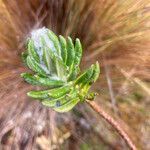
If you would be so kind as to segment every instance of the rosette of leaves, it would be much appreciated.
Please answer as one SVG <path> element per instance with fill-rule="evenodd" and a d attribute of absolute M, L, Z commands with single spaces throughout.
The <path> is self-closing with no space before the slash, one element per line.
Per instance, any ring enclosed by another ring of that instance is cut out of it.
<path fill-rule="evenodd" d="M 36 30 L 32 32 L 30 37 L 27 42 L 27 50 L 22 55 L 23 60 L 26 65 L 34 72 L 30 73 L 22 73 L 21 75 L 25 81 L 33 85 L 42 86 L 47 90 L 37 91 L 31 91 L 27 93 L 28 96 L 38 100 L 44 105 L 50 107 L 58 112 L 66 112 L 70 110 L 78 103 L 83 101 L 87 99 L 94 99 L 95 93 L 89 93 L 90 85 L 95 82 L 99 76 L 100 71 L 98 62 L 90 66 L 87 70 L 80 74 L 80 70 L 79 66 L 81 61 L 82 55 L 82 46 L 79 39 L 76 39 L 74 43 L 70 37 L 66 38 L 66 39 L 62 36 L 57 37 L 52 31 L 46 28 L 42 28 Z"/>

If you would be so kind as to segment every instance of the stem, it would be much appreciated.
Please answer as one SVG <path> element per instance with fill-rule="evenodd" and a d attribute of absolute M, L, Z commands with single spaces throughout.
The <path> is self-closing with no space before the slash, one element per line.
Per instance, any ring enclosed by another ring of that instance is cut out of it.
<path fill-rule="evenodd" d="M 95 112 L 96 112 L 102 117 L 116 129 L 116 130 L 124 140 L 128 146 L 129 146 L 131 150 L 137 150 L 136 146 L 135 146 L 129 137 L 126 133 L 114 119 L 109 115 L 99 106 L 93 101 L 86 100 L 86 101 Z"/>

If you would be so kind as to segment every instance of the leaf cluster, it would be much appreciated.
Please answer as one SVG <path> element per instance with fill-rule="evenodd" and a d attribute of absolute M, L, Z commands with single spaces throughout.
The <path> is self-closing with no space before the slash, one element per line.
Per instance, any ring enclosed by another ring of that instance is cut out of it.
<path fill-rule="evenodd" d="M 23 52 L 22 57 L 24 62 L 34 73 L 22 73 L 21 75 L 25 81 L 33 85 L 36 85 L 45 87 L 48 89 L 41 91 L 31 91 L 26 94 L 31 97 L 41 101 L 42 104 L 51 108 L 58 112 L 66 112 L 72 109 L 78 102 L 83 101 L 88 98 L 93 99 L 95 95 L 94 93 L 90 93 L 88 92 L 91 86 L 91 84 L 95 82 L 99 76 L 100 71 L 98 62 L 95 64 L 90 66 L 90 68 L 85 71 L 81 74 L 79 65 L 81 61 L 82 55 L 82 46 L 80 40 L 76 38 L 75 42 L 69 37 L 66 39 L 62 36 L 57 37 L 52 31 L 46 28 L 42 28 L 32 32 L 31 36 L 27 42 L 27 51 Z"/>

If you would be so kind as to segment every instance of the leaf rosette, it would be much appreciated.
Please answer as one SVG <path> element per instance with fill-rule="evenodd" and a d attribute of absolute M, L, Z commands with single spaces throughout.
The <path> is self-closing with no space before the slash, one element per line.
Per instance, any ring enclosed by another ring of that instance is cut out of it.
<path fill-rule="evenodd" d="M 74 43 L 70 37 L 65 38 L 61 35 L 58 37 L 50 30 L 46 28 L 42 28 L 36 30 L 32 32 L 30 37 L 27 41 L 27 51 L 22 53 L 22 58 L 24 62 L 32 71 L 32 73 L 22 73 L 21 75 L 25 81 L 33 85 L 42 86 L 46 88 L 46 90 L 40 91 L 31 91 L 26 94 L 35 99 L 40 100 L 42 104 L 51 108 L 58 112 L 66 112 L 72 109 L 77 103 L 85 100 L 86 99 L 93 99 L 95 95 L 94 93 L 89 93 L 89 90 L 92 84 L 96 81 L 99 76 L 100 71 L 98 62 L 90 66 L 90 68 L 85 71 L 81 74 L 79 65 L 81 61 L 82 55 L 82 46 L 80 40 L 77 38 Z"/>

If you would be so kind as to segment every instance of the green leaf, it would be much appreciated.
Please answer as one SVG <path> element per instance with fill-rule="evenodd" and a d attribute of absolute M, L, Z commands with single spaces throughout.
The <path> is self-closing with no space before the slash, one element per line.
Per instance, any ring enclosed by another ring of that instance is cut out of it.
<path fill-rule="evenodd" d="M 39 75 L 33 75 L 29 73 L 22 73 L 21 76 L 23 77 L 25 81 L 33 85 L 46 86 L 48 86 L 50 88 L 59 87 L 64 85 L 64 82 L 61 80 L 56 79 L 53 77 L 43 77 Z"/>
<path fill-rule="evenodd" d="M 46 99 L 42 100 L 42 104 L 49 107 L 53 107 L 57 105 L 59 105 L 57 104 L 61 102 L 62 104 L 62 101 L 66 100 L 64 101 L 68 100 L 66 99 L 66 95 L 62 95 L 64 96 L 54 99 Z"/>
<path fill-rule="evenodd" d="M 49 90 L 39 91 L 31 91 L 27 93 L 28 95 L 29 96 L 36 99 L 40 99 L 53 98 L 58 98 L 70 92 L 68 91 L 71 91 L 71 82 L 70 84 L 63 86 L 62 87 Z"/>
<path fill-rule="evenodd" d="M 77 97 L 72 99 L 71 99 L 67 102 L 64 104 L 57 107 L 53 108 L 54 110 L 61 113 L 70 111 L 80 100 L 79 97 Z"/>
<path fill-rule="evenodd" d="M 35 79 L 38 80 L 41 85 L 45 86 L 49 86 L 49 88 L 59 87 L 64 85 L 65 84 L 64 81 L 63 81 L 59 79 L 56 78 L 58 77 L 42 77 L 39 75 L 34 75 Z"/>
<path fill-rule="evenodd" d="M 56 56 L 55 55 L 56 68 L 58 77 L 64 80 L 66 79 L 66 74 L 65 69 L 66 71 L 66 66 L 61 59 L 60 59 Z"/>
<path fill-rule="evenodd" d="M 98 60 L 94 66 L 94 71 L 93 78 L 93 82 L 94 82 L 99 78 L 100 70 L 100 69 L 99 65 Z"/>
<path fill-rule="evenodd" d="M 67 78 L 68 81 L 72 81 L 74 78 L 75 77 L 74 72 L 74 62 L 70 67 Z"/>
<path fill-rule="evenodd" d="M 66 67 L 62 59 L 48 47 L 47 47 L 45 42 L 43 38 L 42 37 L 43 51 L 44 51 L 43 54 L 43 58 L 46 65 L 49 69 L 51 73 L 52 74 L 56 73 L 58 76 L 60 78 L 64 80 L 65 80 L 66 76 L 66 72 L 64 71 L 66 71 Z"/>
<path fill-rule="evenodd" d="M 81 84 L 84 85 L 88 83 L 92 76 L 94 71 L 94 65 L 90 65 L 92 66 L 82 74 L 76 79 L 75 84 L 78 85 L 78 84 L 81 85 Z"/>
<path fill-rule="evenodd" d="M 42 104 L 46 106 L 48 106 L 54 108 L 59 107 L 67 102 L 69 102 L 71 98 L 72 99 L 78 97 L 78 91 L 74 88 L 72 89 L 71 89 L 69 93 L 66 94 L 59 98 L 53 99 L 46 99 L 42 100 Z"/>
<path fill-rule="evenodd" d="M 61 49 L 61 55 L 64 62 L 66 65 L 67 57 L 67 45 L 66 41 L 64 37 L 60 35 L 59 38 Z"/>
<path fill-rule="evenodd" d="M 75 58 L 74 63 L 75 61 L 75 66 L 78 67 L 81 61 L 82 55 L 82 46 L 80 41 L 77 37 L 75 44 Z"/>
<path fill-rule="evenodd" d="M 61 57 L 61 51 L 59 41 L 57 37 L 51 30 L 47 30 L 48 32 L 47 31 L 48 36 L 53 43 L 59 57 L 60 55 Z"/>
<path fill-rule="evenodd" d="M 48 71 L 46 67 L 45 69 L 43 65 L 43 67 L 35 60 L 34 59 L 34 58 L 28 55 L 27 58 L 27 64 L 30 69 L 40 74 L 41 75 L 46 76 L 47 73 L 48 75 Z"/>
<path fill-rule="evenodd" d="M 39 57 L 35 49 L 34 45 L 34 41 L 31 39 L 29 39 L 28 42 L 28 54 L 32 57 L 38 62 L 40 61 Z"/>
<path fill-rule="evenodd" d="M 22 72 L 21 77 L 23 77 L 25 81 L 33 85 L 40 85 L 42 84 L 39 84 L 39 81 L 35 79 L 35 78 L 32 74 L 28 73 L 23 73 Z"/>
<path fill-rule="evenodd" d="M 75 54 L 74 61 L 70 67 L 68 78 L 68 81 L 70 81 L 74 80 L 79 73 L 80 71 L 79 65 L 81 60 L 82 54 L 82 47 L 79 39 L 76 39 L 75 48 Z"/>
<path fill-rule="evenodd" d="M 68 54 L 67 60 L 67 64 L 66 62 L 67 66 L 71 67 L 70 66 L 74 63 L 75 53 L 74 46 L 71 38 L 69 36 L 67 39 L 67 56 Z"/>

